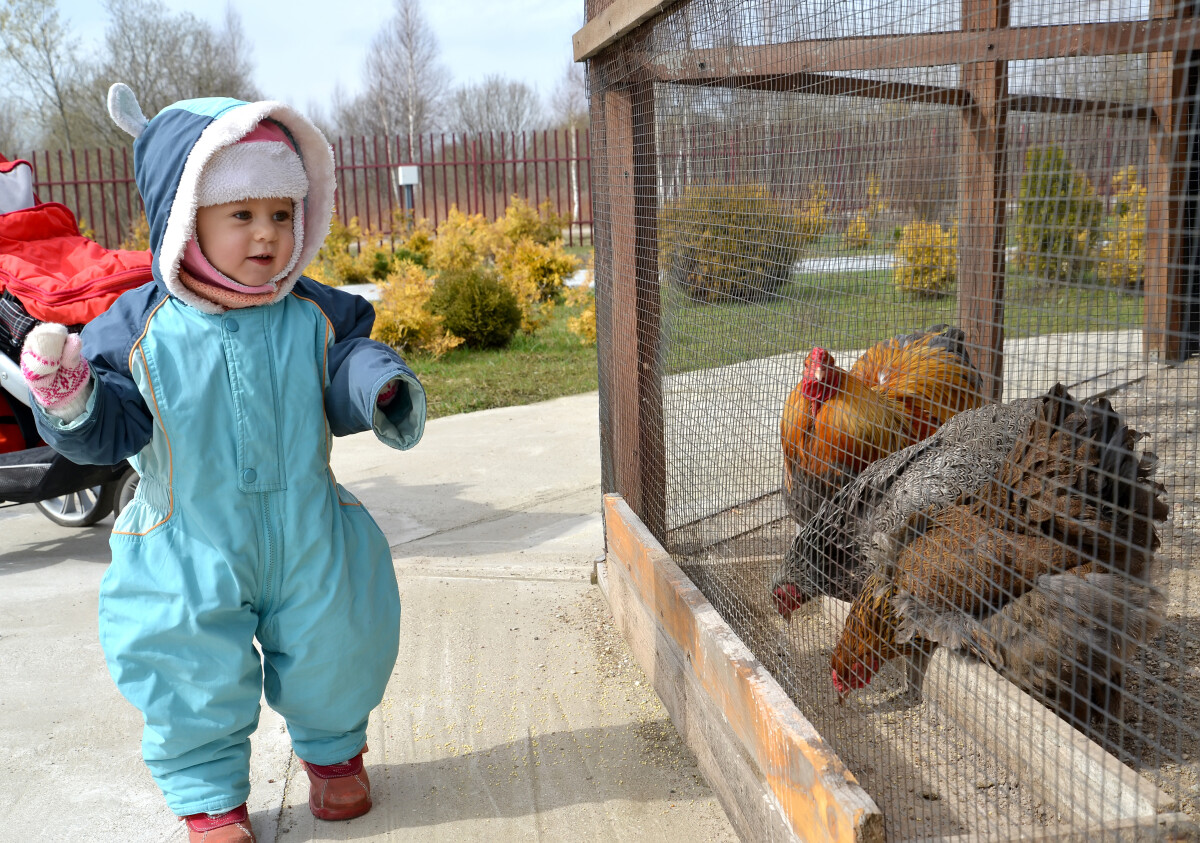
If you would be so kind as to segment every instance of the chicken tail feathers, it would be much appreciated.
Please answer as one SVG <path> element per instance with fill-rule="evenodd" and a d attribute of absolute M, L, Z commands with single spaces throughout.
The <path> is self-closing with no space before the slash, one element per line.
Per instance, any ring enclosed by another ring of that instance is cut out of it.
<path fill-rule="evenodd" d="M 1161 624 L 1163 593 L 1146 582 L 1119 574 L 1088 571 L 1086 566 L 1080 570 L 1040 576 L 1034 588 L 985 621 L 979 622 L 959 646 L 994 667 L 997 671 L 1080 726 L 1099 714 L 1115 715 L 1125 669 L 1135 659 L 1139 647 L 1153 637 Z"/>

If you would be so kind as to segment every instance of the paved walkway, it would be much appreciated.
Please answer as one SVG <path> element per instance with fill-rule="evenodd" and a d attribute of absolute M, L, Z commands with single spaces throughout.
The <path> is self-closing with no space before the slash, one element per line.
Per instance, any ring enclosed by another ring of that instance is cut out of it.
<path fill-rule="evenodd" d="M 332 840 L 735 840 L 735 834 L 644 677 L 632 661 L 590 576 L 593 560 L 601 551 L 597 395 L 593 393 L 526 407 L 492 410 L 433 421 L 419 447 L 402 455 L 388 451 L 367 434 L 336 441 L 333 460 L 338 479 L 365 501 L 391 541 L 404 607 L 400 658 L 383 704 L 371 719 L 367 764 L 378 801 L 370 815 L 347 823 L 318 823 L 306 810 L 306 779 L 292 755 L 280 719 L 266 708 L 254 739 L 251 816 L 262 843 Z M 96 592 L 108 560 L 107 534 L 112 518 L 91 529 L 58 528 L 30 507 L 0 510 L 0 791 L 0 839 L 64 841 L 185 841 L 183 826 L 169 814 L 140 760 L 140 716 L 117 693 L 105 669 L 96 634 Z"/>

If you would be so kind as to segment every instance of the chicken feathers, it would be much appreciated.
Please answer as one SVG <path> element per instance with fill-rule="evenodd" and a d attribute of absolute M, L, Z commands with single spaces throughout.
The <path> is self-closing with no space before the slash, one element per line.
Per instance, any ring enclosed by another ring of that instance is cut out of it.
<path fill-rule="evenodd" d="M 786 400 L 779 427 L 785 467 L 784 485 L 789 511 L 798 524 L 805 524 L 823 501 L 870 464 L 924 438 L 957 413 L 983 404 L 980 375 L 971 362 L 961 330 L 939 324 L 924 331 L 885 340 L 868 349 L 847 371 L 838 367 L 829 351 L 815 347 L 806 359 L 802 378 Z"/>
<path fill-rule="evenodd" d="M 1080 406 L 1060 385 L 1034 404 L 1038 411 L 1001 457 L 989 478 L 979 476 L 975 490 L 963 488 L 955 501 L 909 510 L 905 520 L 873 534 L 865 563 L 866 575 L 831 660 L 833 682 L 840 695 L 869 683 L 882 661 L 910 654 L 914 648 L 935 644 L 983 652 L 989 638 L 981 624 L 1056 575 L 1070 572 L 1077 578 L 1104 575 L 1093 583 L 1113 585 L 1115 576 L 1141 586 L 1158 546 L 1157 525 L 1169 512 L 1153 479 L 1155 457 L 1132 450 L 1141 436 L 1127 426 L 1105 398 Z M 1049 610 L 1053 601 L 1043 599 L 1024 606 L 1005 634 L 1009 643 L 1018 641 L 1017 631 L 1037 627 L 1036 612 Z M 1094 627 L 1100 620 L 1093 614 L 1090 621 L 1075 624 L 1078 640 L 1089 641 L 1088 622 Z M 997 650 L 988 659 L 1003 664 L 1031 661 L 1017 656 L 1015 642 L 1012 660 Z M 974 436 L 976 447 L 1005 443 L 1007 437 Z M 955 422 L 969 427 L 980 419 L 964 413 Z M 1085 665 L 1108 656 L 1096 653 L 1076 660 Z M 1092 600 L 1086 606 L 1111 606 L 1111 602 Z M 1041 617 L 1043 627 L 1061 620 Z M 929 477 L 934 485 L 944 484 L 943 478 Z"/>

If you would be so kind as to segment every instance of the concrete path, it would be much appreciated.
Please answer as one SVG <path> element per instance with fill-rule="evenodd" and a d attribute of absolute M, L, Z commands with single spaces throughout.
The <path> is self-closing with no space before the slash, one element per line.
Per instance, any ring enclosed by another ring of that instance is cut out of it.
<path fill-rule="evenodd" d="M 368 434 L 337 441 L 333 462 L 338 478 L 367 504 L 391 541 L 404 607 L 400 658 L 383 704 L 371 719 L 367 760 L 377 805 L 366 817 L 346 823 L 317 823 L 306 810 L 307 780 L 292 754 L 280 719 L 266 707 L 254 743 L 251 810 L 259 841 L 366 840 L 735 840 L 736 836 L 662 707 L 629 655 L 589 574 L 601 548 L 597 395 L 593 393 L 535 405 L 449 417 L 429 424 L 424 442 L 406 454 L 391 453 Z M 140 716 L 117 693 L 106 671 L 96 635 L 96 592 L 107 563 L 109 518 L 93 529 L 58 528 L 29 506 L 0 510 L 0 746 L 0 839 L 50 841 L 183 841 L 187 834 L 166 808 L 140 760 Z"/>

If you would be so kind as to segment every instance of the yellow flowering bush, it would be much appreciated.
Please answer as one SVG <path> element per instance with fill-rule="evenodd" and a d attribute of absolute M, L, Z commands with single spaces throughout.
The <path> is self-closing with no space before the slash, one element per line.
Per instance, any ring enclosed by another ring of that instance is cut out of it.
<path fill-rule="evenodd" d="M 481 214 L 465 215 L 453 205 L 444 220 L 439 225 L 429 253 L 430 266 L 437 271 L 454 270 L 467 270 L 477 267 L 492 256 L 494 235 L 492 227 Z"/>
<path fill-rule="evenodd" d="M 564 250 L 560 240 L 545 246 L 529 237 L 524 237 L 516 243 L 505 247 L 496 255 L 496 264 L 505 282 L 516 295 L 523 311 L 522 327 L 528 334 L 545 323 L 553 309 L 553 303 L 560 298 L 567 278 L 581 266 L 580 260 Z"/>
<path fill-rule="evenodd" d="M 512 243 L 516 243 L 527 238 L 541 245 L 549 245 L 562 239 L 562 231 L 567 223 L 566 219 L 554 213 L 553 205 L 548 198 L 536 210 L 520 197 L 514 194 L 510 199 L 504 215 L 494 223 L 495 230 L 500 239 Z"/>
<path fill-rule="evenodd" d="M 430 266 L 432 249 L 436 233 L 428 219 L 414 220 L 409 213 L 401 209 L 395 209 L 392 215 L 391 239 L 395 247 L 398 259 L 408 259 L 422 266 Z"/>
<path fill-rule="evenodd" d="M 824 185 L 817 185 L 810 196 L 802 202 L 800 208 L 795 212 L 797 229 L 802 243 L 810 243 L 820 239 L 826 234 L 830 226 L 828 192 Z"/>
<path fill-rule="evenodd" d="M 307 272 L 317 280 L 333 285 L 379 280 L 382 298 L 378 310 L 376 333 L 390 345 L 440 354 L 462 342 L 445 327 L 445 319 L 432 316 L 430 301 L 438 276 L 473 277 L 481 273 L 503 285 L 516 299 L 521 312 L 520 327 L 529 334 L 548 323 L 568 277 L 580 267 L 580 260 L 564 250 L 561 240 L 562 218 L 554 214 L 548 201 L 538 210 L 514 195 L 503 218 L 489 223 L 482 214 L 466 215 L 453 206 L 435 231 L 427 220 L 414 221 L 405 211 L 394 214 L 391 234 L 362 230 L 356 219 L 344 226 L 335 218 L 328 238 Z M 476 302 L 476 310 L 493 300 L 485 295 Z M 472 324 L 488 317 L 480 312 L 471 313 Z M 356 241 L 364 246 L 357 254 L 352 247 Z"/>
<path fill-rule="evenodd" d="M 956 281 L 957 273 L 957 225 L 949 232 L 936 223 L 918 220 L 905 226 L 897 250 L 897 263 L 894 270 L 894 282 L 897 289 L 923 296 L 945 296 Z"/>
<path fill-rule="evenodd" d="M 569 331 L 579 337 L 582 345 L 594 345 L 596 341 L 596 304 L 593 284 L 594 268 L 589 259 L 585 281 L 581 286 L 567 288 L 564 298 L 567 305 L 573 307 L 584 307 L 576 317 L 568 318 L 567 327 Z"/>
<path fill-rule="evenodd" d="M 374 282 L 384 279 L 392 268 L 392 249 L 387 235 L 370 229 L 363 229 L 355 217 L 344 225 L 335 213 L 330 223 L 330 231 L 313 261 L 305 270 L 306 275 L 329 286 Z"/>
<path fill-rule="evenodd" d="M 149 236 L 149 225 L 143 210 L 138 218 L 118 247 L 120 249 L 137 251 L 150 249 Z"/>
<path fill-rule="evenodd" d="M 865 214 L 860 212 L 853 218 L 848 226 L 844 235 L 844 244 L 849 249 L 860 249 L 870 245 L 871 241 L 870 227 Z"/>
<path fill-rule="evenodd" d="M 596 325 L 596 309 L 594 296 L 592 301 L 578 316 L 568 319 L 567 326 L 569 331 L 579 337 L 581 345 L 593 345 L 597 342 Z"/>
<path fill-rule="evenodd" d="M 463 342 L 461 338 L 448 333 L 443 326 L 441 317 L 435 315 L 428 309 L 427 304 L 433 292 L 434 284 L 421 267 L 409 261 L 401 261 L 380 284 L 380 299 L 375 306 L 376 318 L 371 337 L 403 352 L 421 351 L 439 357 Z"/>
<path fill-rule="evenodd" d="M 1114 215 L 1109 222 L 1108 239 L 1098 249 L 1098 270 L 1100 277 L 1115 286 L 1135 288 L 1143 281 L 1145 261 L 1146 211 L 1145 207 L 1146 189 L 1138 182 L 1136 166 L 1130 165 L 1119 172 L 1114 178 Z"/>

